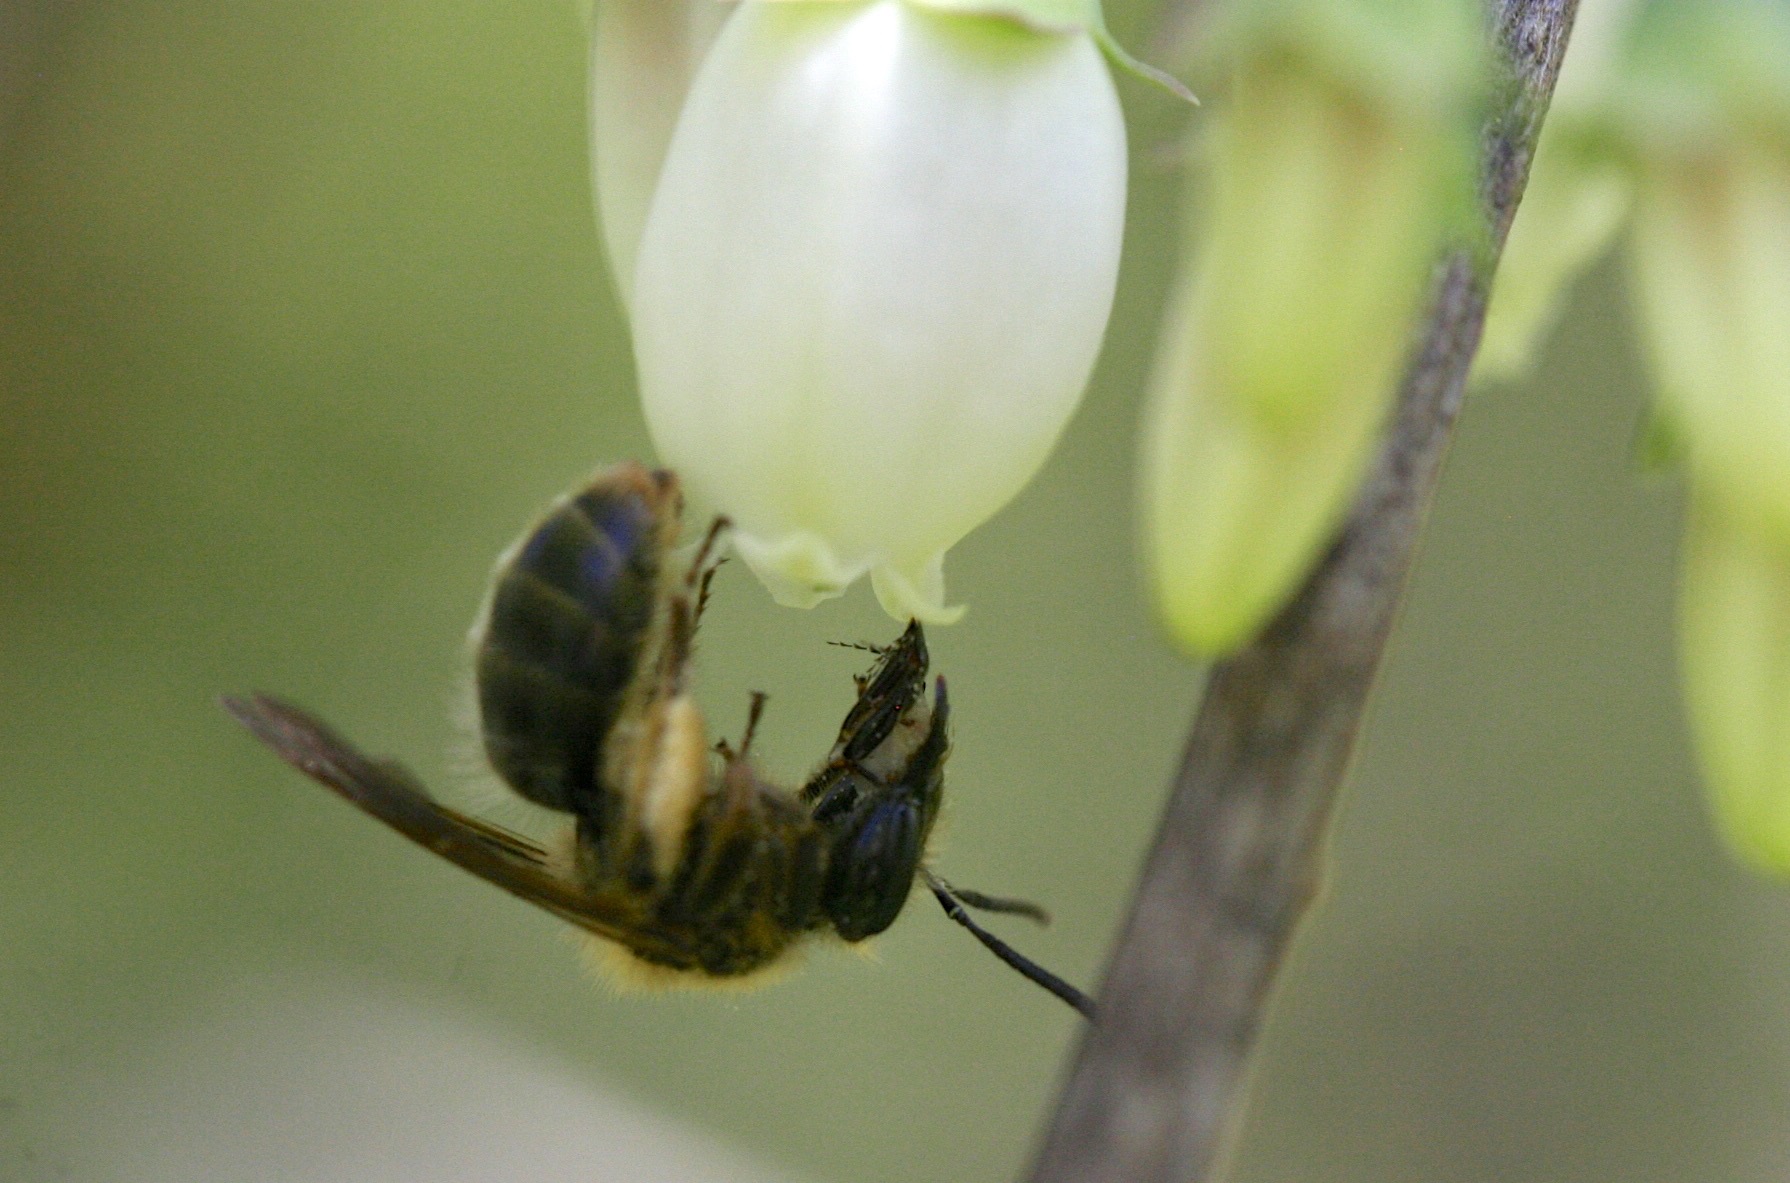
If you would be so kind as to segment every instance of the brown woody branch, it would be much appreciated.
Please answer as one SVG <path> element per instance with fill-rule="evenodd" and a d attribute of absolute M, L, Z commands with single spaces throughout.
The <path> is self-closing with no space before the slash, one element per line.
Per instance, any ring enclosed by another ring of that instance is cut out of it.
<path fill-rule="evenodd" d="M 1403 591 L 1456 419 L 1470 363 L 1477 347 L 1493 268 L 1521 193 L 1576 9 L 1576 0 L 1488 0 L 1507 72 L 1485 129 L 1482 201 L 1488 244 L 1447 258 L 1382 451 L 1338 539 L 1299 594 L 1256 643 L 1215 667 L 1191 730 L 1179 775 L 1099 996 L 1097 1023 L 1088 1029 L 1031 1175 L 1031 1183 L 1183 1183 L 1210 1178 L 1224 1138 L 1241 1108 L 1248 1063 L 1277 972 L 1314 893 L 1326 830 Z"/>

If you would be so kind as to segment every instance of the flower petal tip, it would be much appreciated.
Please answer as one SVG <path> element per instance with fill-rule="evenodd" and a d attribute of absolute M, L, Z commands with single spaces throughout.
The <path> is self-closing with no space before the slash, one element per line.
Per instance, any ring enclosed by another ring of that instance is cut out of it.
<path fill-rule="evenodd" d="M 791 607 L 810 608 L 840 595 L 866 571 L 867 564 L 852 565 L 841 562 L 826 541 L 811 532 L 797 532 L 773 539 L 767 539 L 740 528 L 732 535 L 732 546 L 779 604 Z"/>
<path fill-rule="evenodd" d="M 904 571 L 891 564 L 878 565 L 871 571 L 872 585 L 879 603 L 890 616 L 899 621 L 917 619 L 927 624 L 948 625 L 960 621 L 968 609 L 963 605 L 946 605 L 942 564 L 944 555 L 940 554 L 927 560 L 913 571 Z"/>

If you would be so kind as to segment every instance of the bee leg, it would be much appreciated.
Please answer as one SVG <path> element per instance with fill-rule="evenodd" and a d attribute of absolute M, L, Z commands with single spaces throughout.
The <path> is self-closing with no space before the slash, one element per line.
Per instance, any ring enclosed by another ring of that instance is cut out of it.
<path fill-rule="evenodd" d="M 708 604 L 712 582 L 720 566 L 726 561 L 725 557 L 717 558 L 711 564 L 710 558 L 721 536 L 732 524 L 729 518 L 719 515 L 713 519 L 696 552 L 684 580 L 687 593 L 693 595 L 695 602 L 693 626 L 699 621 Z"/>
<path fill-rule="evenodd" d="M 695 623 L 699 625 L 709 603 L 713 580 L 721 565 L 727 560 L 723 557 L 718 559 L 703 572 L 699 580 L 694 613 Z"/>
<path fill-rule="evenodd" d="M 944 881 L 922 867 L 921 875 L 949 918 L 965 928 L 998 959 L 1076 1010 L 1091 1023 L 1096 1017 L 1094 1003 L 1088 996 L 1059 977 L 1028 959 L 979 925 L 970 917 L 957 896 Z"/>
<path fill-rule="evenodd" d="M 660 653 L 655 698 L 668 701 L 684 692 L 686 672 L 690 664 L 701 606 L 700 599 L 694 606 L 686 594 L 674 594 L 669 597 L 666 607 L 666 640 Z"/>
<path fill-rule="evenodd" d="M 738 755 L 743 759 L 748 753 L 757 729 L 762 717 L 767 699 L 765 692 L 755 691 L 751 692 L 747 723 L 739 746 Z"/>
<path fill-rule="evenodd" d="M 737 749 L 724 738 L 717 741 L 713 748 L 729 764 L 742 760 L 747 756 L 764 709 L 767 696 L 763 691 L 754 691 L 751 695 L 747 724 L 740 744 Z"/>
<path fill-rule="evenodd" d="M 733 524 L 727 517 L 718 515 L 711 522 L 684 577 L 682 594 L 672 596 L 669 606 L 668 639 L 661 658 L 660 684 L 667 695 L 681 690 L 684 670 L 690 658 L 698 625 L 708 603 L 713 579 L 724 558 L 709 560 L 720 537 Z"/>
<path fill-rule="evenodd" d="M 695 588 L 702 573 L 709 568 L 708 560 L 721 535 L 732 526 L 732 520 L 723 515 L 717 515 L 711 522 L 697 550 L 685 579 L 686 588 Z"/>

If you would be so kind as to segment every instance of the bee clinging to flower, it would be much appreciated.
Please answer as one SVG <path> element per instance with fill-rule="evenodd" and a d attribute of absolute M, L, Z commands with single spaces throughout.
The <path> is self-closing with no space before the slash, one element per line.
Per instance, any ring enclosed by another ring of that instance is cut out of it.
<path fill-rule="evenodd" d="M 688 985 L 736 983 L 784 964 L 794 947 L 820 933 L 856 943 L 889 927 L 920 877 L 949 914 L 1010 965 L 1087 1014 L 1088 999 L 975 924 L 963 905 L 1042 918 L 1035 905 L 956 891 L 922 865 L 942 796 L 950 711 L 943 677 L 928 688 L 929 657 L 918 621 L 877 655 L 820 770 L 795 794 L 764 780 L 751 760 L 752 737 L 765 701 L 755 694 L 743 738 L 711 745 L 689 683 L 694 636 L 715 569 L 711 556 L 725 521 L 715 521 L 685 572 L 667 570 L 683 507 L 675 475 L 629 462 L 598 473 L 587 486 L 558 502 L 500 561 L 475 641 L 475 676 L 482 741 L 493 770 L 518 794 L 569 819 L 559 844 L 543 844 L 440 804 L 401 765 L 365 756 L 318 720 L 274 697 L 226 698 L 226 709 L 286 761 L 433 852 L 561 918 L 604 943 L 622 980 Z"/>

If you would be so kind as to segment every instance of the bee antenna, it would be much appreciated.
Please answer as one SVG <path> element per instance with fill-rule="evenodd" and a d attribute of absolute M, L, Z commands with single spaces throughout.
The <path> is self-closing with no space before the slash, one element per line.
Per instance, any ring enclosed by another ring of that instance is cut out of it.
<path fill-rule="evenodd" d="M 864 642 L 829 641 L 825 643 L 830 646 L 866 652 L 879 655 L 885 651 L 886 647 Z"/>
<path fill-rule="evenodd" d="M 992 913 L 1023 916 L 1042 926 L 1048 926 L 1051 922 L 1050 914 L 1040 905 L 1028 900 L 995 896 L 972 890 L 962 889 L 938 876 L 939 883 L 962 904 L 969 908 Z"/>
<path fill-rule="evenodd" d="M 922 867 L 921 875 L 948 917 L 968 930 L 972 935 L 1001 961 L 1076 1010 L 1091 1023 L 1095 1018 L 1095 1004 L 1088 996 L 1067 982 L 1019 953 L 1000 939 L 980 926 L 965 910 L 965 902 L 944 880 Z M 995 899 L 970 892 L 978 902 L 970 906 L 983 906 L 982 902 Z M 1018 901 L 994 900 L 1002 905 L 1022 903 Z M 987 910 L 1000 911 L 1017 910 L 1002 907 Z"/>

